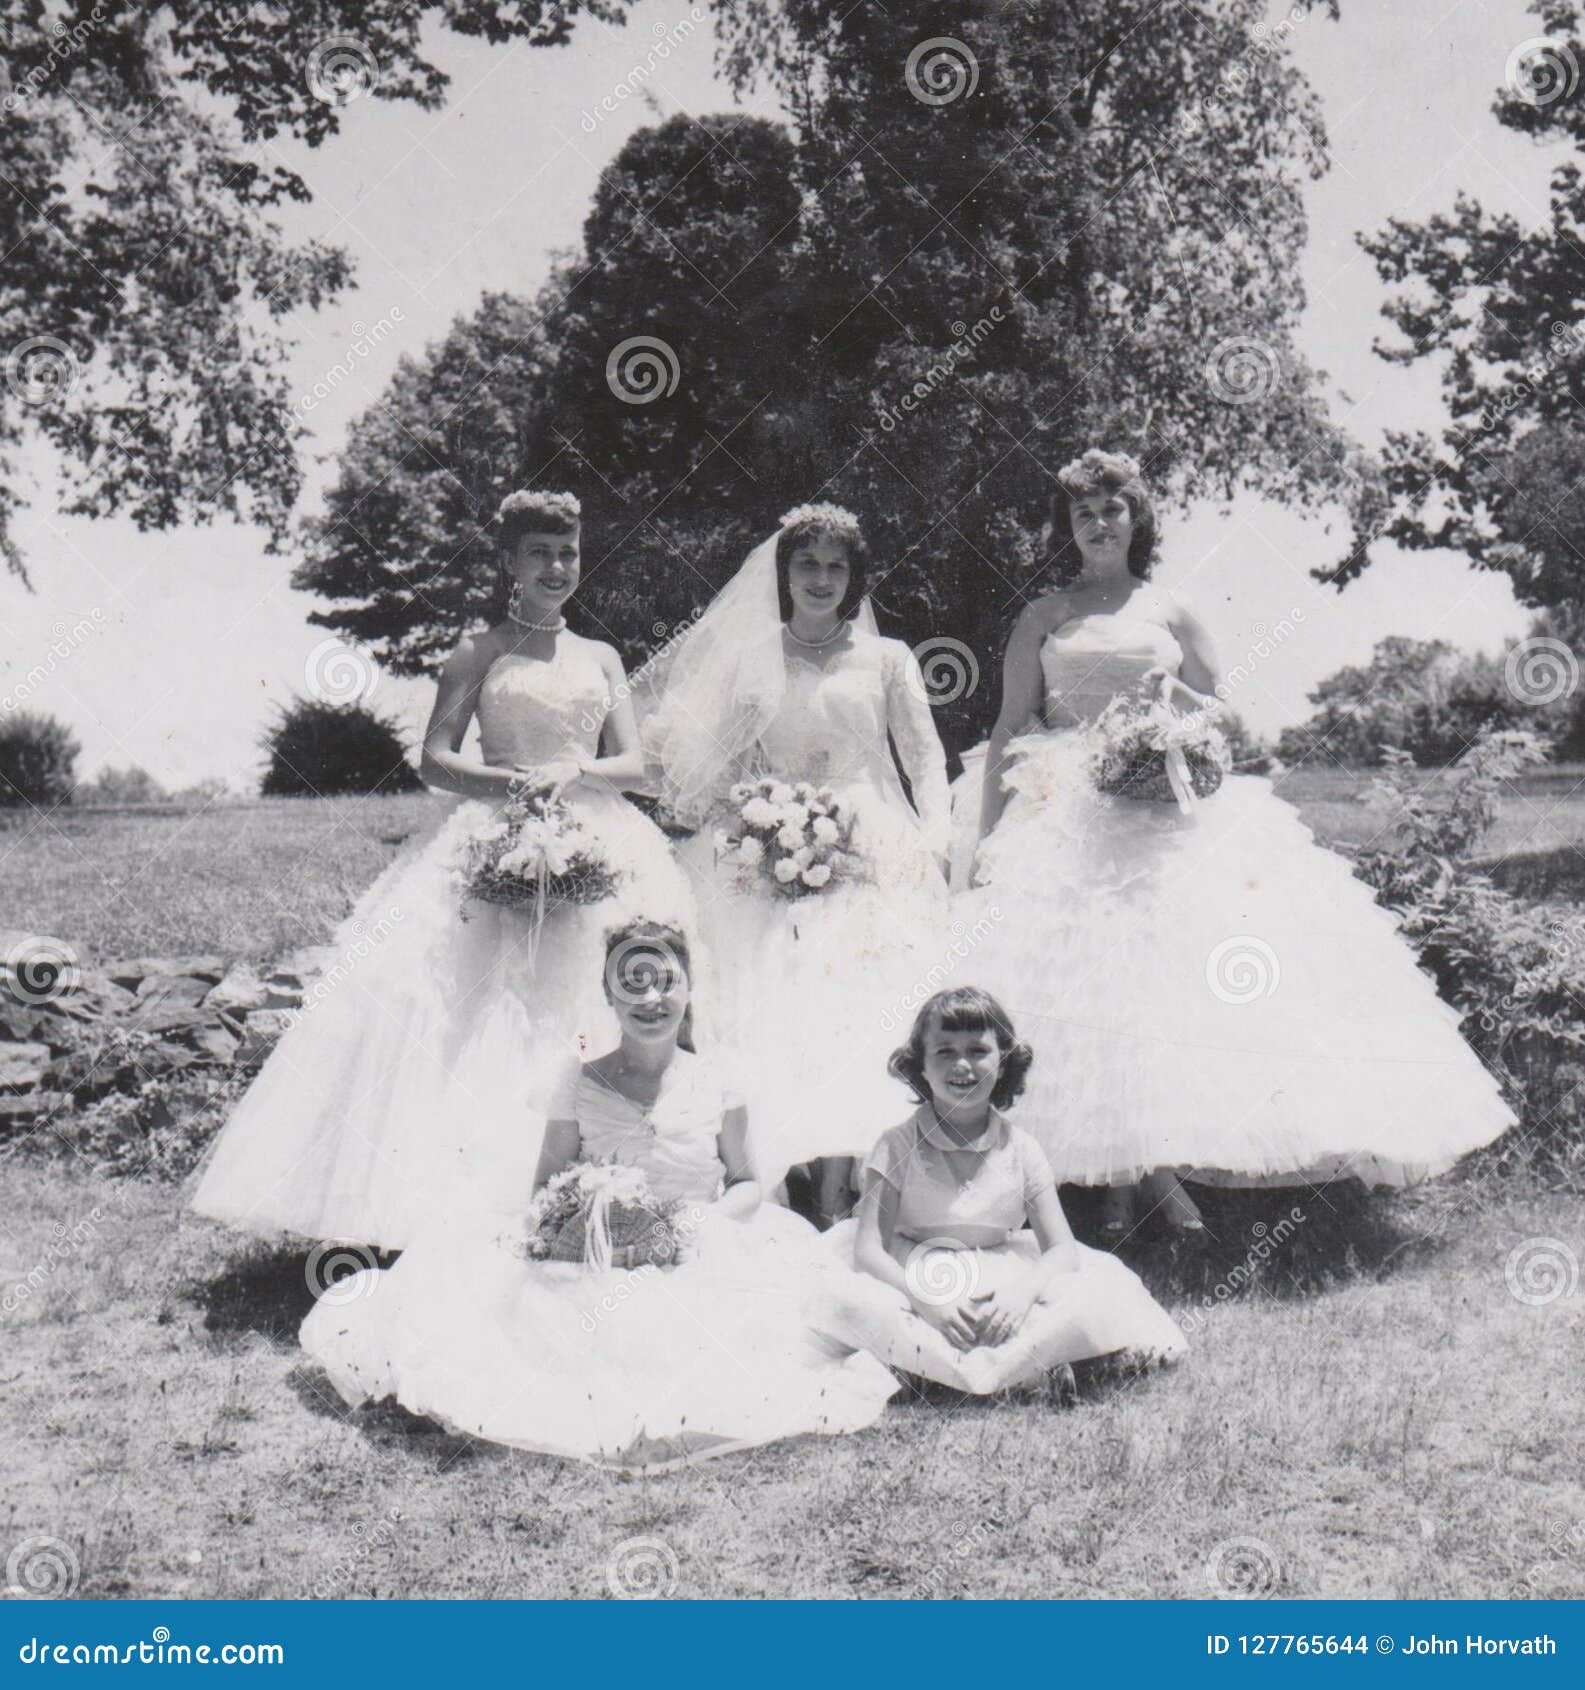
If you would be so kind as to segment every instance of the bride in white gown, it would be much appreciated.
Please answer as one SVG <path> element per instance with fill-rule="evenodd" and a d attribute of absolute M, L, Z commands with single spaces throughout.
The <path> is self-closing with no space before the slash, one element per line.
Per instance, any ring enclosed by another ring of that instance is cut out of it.
<path fill-rule="evenodd" d="M 906 1107 L 906 1094 L 886 1073 L 886 1057 L 928 989 L 923 983 L 947 942 L 945 864 L 950 821 L 945 761 L 919 665 L 904 642 L 878 636 L 865 594 L 866 549 L 856 517 L 833 505 L 811 505 L 789 512 L 692 628 L 668 666 L 646 734 L 659 769 L 663 803 L 696 833 L 679 854 L 689 870 L 756 1126 L 755 1164 L 772 1184 L 792 1165 L 825 1158 L 820 1203 L 829 1215 L 847 1208 L 852 1159 L 868 1153 L 876 1128 Z M 855 821 L 854 847 L 867 865 L 864 878 L 794 901 L 778 897 L 723 861 L 717 831 L 733 784 L 758 773 L 830 788 Z M 911 785 L 912 804 L 899 777 L 899 762 Z"/>
<path fill-rule="evenodd" d="M 1194 808 L 1099 792 L 1090 776 L 1095 722 L 1118 695 L 1154 695 L 1164 677 L 1180 709 L 1215 708 L 1216 664 L 1205 631 L 1184 604 L 1147 581 L 1156 525 L 1149 496 L 1134 460 L 1094 450 L 1062 471 L 1050 521 L 1058 565 L 1069 564 L 1071 579 L 1023 611 L 1008 644 L 1001 711 L 986 757 L 983 791 L 967 777 L 958 789 L 959 824 L 981 840 L 962 920 L 992 898 L 1018 918 L 993 924 L 974 958 L 975 974 L 1008 1002 L 1040 1056 L 1019 1119 L 1043 1143 L 1059 1181 L 1111 1186 L 1105 1230 L 1118 1237 L 1130 1230 L 1133 1182 L 1152 1176 L 1146 1195 L 1172 1224 L 1195 1230 L 1199 1217 L 1175 1175 L 1274 1185 L 1350 1173 L 1369 1183 L 1400 1184 L 1441 1169 L 1500 1134 L 1513 1120 L 1494 1082 L 1460 1036 L 1458 1013 L 1441 1001 L 1396 927 L 1343 857 L 1316 844 L 1298 815 L 1262 778 L 1233 775 Z"/>
<path fill-rule="evenodd" d="M 614 649 L 571 632 L 560 612 L 579 581 L 579 506 L 569 494 L 519 493 L 504 501 L 497 523 L 511 599 L 505 620 L 460 645 L 445 665 L 424 746 L 423 777 L 459 796 L 436 835 L 395 861 L 357 902 L 336 942 L 368 954 L 321 993 L 279 1043 L 223 1131 L 198 1177 L 193 1207 L 250 1231 L 403 1248 L 449 1192 L 518 1158 L 531 1178 L 550 1089 L 567 1060 L 614 1037 L 615 1027 L 600 987 L 604 932 L 638 913 L 692 927 L 692 901 L 663 834 L 620 793 L 642 779 L 643 763 L 622 668 Z M 464 915 L 454 867 L 466 842 L 519 787 L 556 787 L 621 877 L 615 896 L 593 905 L 553 904 L 536 936 L 529 911 L 470 902 Z M 463 740 L 477 714 L 481 759 L 462 755 Z M 372 952 L 360 937 L 371 930 L 389 935 Z"/>

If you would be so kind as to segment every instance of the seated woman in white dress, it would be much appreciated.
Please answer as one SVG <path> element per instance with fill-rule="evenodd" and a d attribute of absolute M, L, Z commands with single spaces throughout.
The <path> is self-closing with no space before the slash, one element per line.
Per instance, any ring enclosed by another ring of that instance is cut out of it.
<path fill-rule="evenodd" d="M 303 1323 L 302 1342 L 350 1403 L 391 1396 L 408 1409 L 488 1440 L 625 1470 L 661 1468 L 803 1433 L 846 1433 L 873 1424 L 897 1385 L 871 1357 L 835 1352 L 808 1329 L 801 1311 L 811 1284 L 841 1276 L 812 1227 L 786 1210 L 762 1204 L 745 1156 L 746 1112 L 713 1063 L 687 1048 L 690 986 L 688 943 L 676 928 L 639 921 L 609 935 L 604 990 L 622 1030 L 617 1048 L 571 1072 L 554 1100 L 534 1189 L 578 1163 L 621 1164 L 641 1171 L 655 1200 L 672 1209 L 685 1254 L 677 1265 L 628 1267 L 619 1249 L 608 1267 L 526 1257 L 531 1191 L 504 1185 L 490 1210 L 472 1209 L 438 1225 L 391 1267 L 339 1281 Z"/>
<path fill-rule="evenodd" d="M 1055 1400 L 1072 1400 L 1071 1362 L 1127 1350 L 1143 1360 L 1174 1360 L 1187 1348 L 1181 1331 L 1123 1262 L 1076 1243 L 1064 1216 L 1051 1171 L 1037 1142 L 1002 1113 L 1019 1097 L 1032 1057 L 994 997 L 973 987 L 938 992 L 920 1011 L 908 1043 L 894 1054 L 892 1070 L 913 1087 L 920 1106 L 908 1120 L 884 1134 L 866 1159 L 864 1190 L 856 1219 L 834 1230 L 828 1243 L 867 1277 L 834 1287 L 815 1319 L 831 1339 L 864 1349 L 896 1368 L 976 1395 L 1045 1381 Z"/>

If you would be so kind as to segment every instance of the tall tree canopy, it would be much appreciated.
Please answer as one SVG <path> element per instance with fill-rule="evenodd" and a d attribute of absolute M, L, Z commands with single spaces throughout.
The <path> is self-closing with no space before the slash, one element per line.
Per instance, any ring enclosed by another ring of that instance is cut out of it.
<path fill-rule="evenodd" d="M 1522 602 L 1539 606 L 1585 602 L 1585 506 L 1577 487 L 1585 455 L 1579 408 L 1585 396 L 1585 183 L 1577 159 L 1566 159 L 1552 169 L 1547 223 L 1527 230 L 1513 215 L 1488 213 L 1470 195 L 1458 195 L 1453 211 L 1419 222 L 1397 219 L 1361 242 L 1395 292 L 1385 311 L 1403 338 L 1379 345 L 1381 356 L 1400 365 L 1437 359 L 1449 418 L 1438 440 L 1421 431 L 1391 435 L 1386 468 L 1395 511 L 1384 532 L 1409 548 L 1455 546 L 1480 566 L 1507 571 Z M 1581 41 L 1581 8 L 1571 0 L 1532 0 L 1543 33 L 1516 47 L 1493 109 L 1504 128 L 1539 141 L 1585 147 L 1585 41 Z"/>
<path fill-rule="evenodd" d="M 429 669 L 491 591 L 484 525 L 500 495 L 520 483 L 569 485 L 586 501 L 586 585 L 580 611 L 636 659 L 707 597 L 787 505 L 819 496 L 849 503 L 865 517 L 884 578 L 876 592 L 883 624 L 916 642 L 945 631 L 985 654 L 1039 577 L 1038 528 L 1056 468 L 1093 441 L 1133 448 L 1178 495 L 1227 495 L 1245 485 L 1320 504 L 1368 486 L 1290 337 L 1302 307 L 1303 183 L 1326 168 L 1326 141 L 1314 99 L 1260 0 L 1163 8 L 1149 0 L 1074 0 L 1059 6 L 894 0 L 883 8 L 833 0 L 715 0 L 723 63 L 739 83 L 769 78 L 789 117 L 786 127 L 737 115 L 675 120 L 633 136 L 602 179 L 578 255 L 528 307 L 493 298 L 422 360 L 407 364 L 355 434 L 298 580 L 335 601 L 316 619 L 366 639 L 398 670 Z M 982 728 L 996 691 L 989 683 L 947 702 L 949 736 L 962 742 Z"/>
<path fill-rule="evenodd" d="M 629 0 L 266 0 L 251 4 L 173 0 L 155 8 L 131 0 L 0 0 L 0 246 L 5 266 L 0 295 L 0 552 L 17 571 L 24 563 L 13 533 L 18 506 L 17 451 L 31 432 L 53 444 L 72 474 L 62 507 L 80 514 L 127 513 L 146 529 L 228 513 L 259 522 L 280 543 L 300 485 L 282 319 L 331 298 L 350 275 L 344 253 L 318 243 L 290 244 L 269 216 L 269 207 L 310 197 L 306 183 L 266 143 L 286 135 L 315 146 L 337 131 L 342 105 L 361 94 L 437 107 L 448 80 L 420 51 L 420 31 L 431 18 L 464 35 L 556 46 L 581 14 L 619 21 Z"/>

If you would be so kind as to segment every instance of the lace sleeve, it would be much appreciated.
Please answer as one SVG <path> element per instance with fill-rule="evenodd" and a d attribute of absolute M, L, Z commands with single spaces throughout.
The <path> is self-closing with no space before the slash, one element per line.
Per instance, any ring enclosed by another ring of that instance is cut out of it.
<path fill-rule="evenodd" d="M 950 830 L 950 799 L 944 751 L 936 727 L 921 669 L 911 650 L 899 640 L 884 641 L 887 724 L 909 782 L 926 842 L 931 851 L 944 852 L 948 849 Z"/>

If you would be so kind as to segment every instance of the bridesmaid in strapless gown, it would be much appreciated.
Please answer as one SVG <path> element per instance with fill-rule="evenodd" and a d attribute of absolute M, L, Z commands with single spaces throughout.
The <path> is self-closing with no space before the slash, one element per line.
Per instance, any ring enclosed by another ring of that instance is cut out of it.
<path fill-rule="evenodd" d="M 1340 855 L 1317 845 L 1299 816 L 1261 777 L 1234 775 L 1185 815 L 1175 804 L 1102 794 L 1092 783 L 1093 724 L 1115 697 L 1151 695 L 1165 673 L 1181 708 L 1209 703 L 1215 670 L 1202 629 L 1180 603 L 1129 572 L 1124 560 L 1143 490 L 1131 461 L 1103 457 L 1100 474 L 1074 475 L 1069 520 L 1085 565 L 1076 590 L 1035 602 L 1010 645 L 1004 728 L 1033 705 L 1034 731 L 1005 737 L 1005 810 L 966 780 L 958 792 L 960 828 L 989 819 L 958 914 L 969 925 L 999 908 L 972 960 L 976 978 L 1005 998 L 1039 1056 L 1017 1118 L 1045 1147 L 1059 1181 L 1123 1187 L 1156 1170 L 1231 1183 L 1279 1184 L 1351 1174 L 1371 1184 L 1400 1184 L 1440 1171 L 1505 1130 L 1513 1116 L 1387 913 Z M 1193 1206 L 1169 1184 L 1170 1218 L 1194 1226 Z"/>
<path fill-rule="evenodd" d="M 347 963 L 333 967 L 298 1022 L 283 1037 L 221 1134 L 197 1180 L 193 1208 L 252 1232 L 402 1248 L 449 1194 L 515 1161 L 531 1178 L 550 1089 L 567 1060 L 614 1037 L 615 1026 L 600 986 L 604 933 L 638 914 L 692 926 L 693 901 L 663 834 L 617 790 L 644 771 L 614 651 L 567 630 L 558 612 L 578 580 L 576 503 L 562 495 L 514 495 L 503 509 L 504 546 L 516 592 L 506 621 L 463 644 L 447 665 L 426 745 L 425 778 L 458 794 L 437 833 L 400 856 L 361 897 L 333 941 Z M 615 896 L 594 905 L 552 905 L 536 937 L 530 912 L 470 902 L 464 916 L 455 869 L 466 842 L 506 800 L 510 782 L 525 771 L 568 782 L 562 794 L 621 877 Z M 482 762 L 461 756 L 463 734 L 477 714 Z"/>

